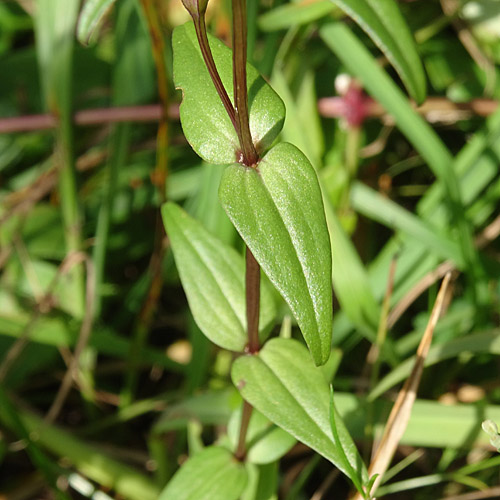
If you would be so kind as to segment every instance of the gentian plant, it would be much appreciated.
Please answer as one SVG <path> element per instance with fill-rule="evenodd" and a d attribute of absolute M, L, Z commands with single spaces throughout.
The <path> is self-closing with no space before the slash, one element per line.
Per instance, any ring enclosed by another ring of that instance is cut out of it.
<path fill-rule="evenodd" d="M 320 186 L 315 170 L 305 155 L 295 145 L 276 141 L 285 119 L 284 104 L 275 92 L 246 60 L 246 6 L 244 0 L 233 0 L 233 20 L 232 51 L 221 42 L 207 34 L 205 22 L 206 1 L 182 0 L 194 21 L 177 27 L 173 35 L 175 85 L 184 92 L 179 114 L 185 136 L 198 155 L 209 163 L 227 165 L 220 182 L 219 195 L 220 202 L 245 244 L 245 258 L 210 234 L 175 203 L 167 203 L 163 208 L 163 217 L 181 279 L 194 318 L 203 333 L 217 346 L 238 353 L 231 372 L 233 381 L 244 400 L 231 425 L 235 439 L 206 448 L 188 460 L 163 491 L 162 499 L 186 498 L 237 499 L 247 489 L 267 480 L 262 468 L 252 474 L 251 467 L 274 463 L 298 440 L 324 456 L 350 477 L 363 496 L 367 495 L 368 475 L 349 434 L 334 409 L 327 378 L 321 368 L 330 358 L 332 332 L 332 257 Z M 266 340 L 277 319 L 271 284 L 280 293 L 296 320 L 307 346 L 291 337 Z"/>

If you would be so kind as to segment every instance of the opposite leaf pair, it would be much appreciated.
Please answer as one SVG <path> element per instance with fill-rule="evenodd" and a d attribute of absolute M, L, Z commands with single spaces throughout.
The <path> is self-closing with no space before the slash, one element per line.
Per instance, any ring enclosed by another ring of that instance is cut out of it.
<path fill-rule="evenodd" d="M 321 194 L 315 171 L 305 156 L 291 144 L 279 144 L 268 151 L 253 169 L 238 163 L 238 141 L 234 128 L 221 103 L 203 61 L 193 25 L 189 23 L 176 29 L 174 36 L 174 70 L 176 83 L 184 92 L 180 112 L 184 133 L 195 151 L 208 162 L 230 165 L 222 177 L 219 195 L 222 204 L 232 222 L 266 274 L 288 304 L 297 321 L 317 365 L 325 363 L 330 353 L 332 322 L 331 253 Z M 281 129 L 284 119 L 284 108 L 280 99 L 249 64 L 247 71 L 250 128 L 256 149 L 261 153 L 272 144 Z M 210 38 L 210 45 L 223 83 L 232 99 L 232 68 L 231 51 L 218 40 Z M 167 213 L 165 220 L 168 229 L 172 224 Z M 236 330 L 234 335 L 240 337 Z"/>

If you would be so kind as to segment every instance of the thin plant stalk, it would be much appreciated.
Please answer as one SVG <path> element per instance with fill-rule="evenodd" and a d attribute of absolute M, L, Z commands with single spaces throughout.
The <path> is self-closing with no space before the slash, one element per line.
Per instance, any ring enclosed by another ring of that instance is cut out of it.
<path fill-rule="evenodd" d="M 195 29 L 199 44 L 205 64 L 219 96 L 237 133 L 238 131 L 235 109 L 222 82 L 213 58 L 208 39 L 205 20 L 205 12 L 194 14 L 193 12 L 189 11 L 193 18 Z"/>
<path fill-rule="evenodd" d="M 183 0 L 184 5 L 192 17 L 203 58 L 215 87 L 233 125 L 237 134 L 241 149 L 239 161 L 249 167 L 256 167 L 259 158 L 250 134 L 246 69 L 247 47 L 247 31 L 246 0 L 232 0 L 233 16 L 233 86 L 235 102 L 235 107 L 231 102 L 218 73 L 210 48 L 206 31 L 205 16 L 206 2 L 198 0 L 191 1 Z M 260 267 L 250 250 L 246 248 L 246 305 L 248 344 L 248 352 L 253 353 L 258 352 L 259 348 L 258 328 L 259 324 L 260 281 Z M 236 458 L 243 459 L 246 454 L 245 444 L 249 421 L 253 408 L 249 403 L 244 402 L 242 413 L 242 418 L 237 449 L 235 453 Z"/>
<path fill-rule="evenodd" d="M 233 12 L 233 82 L 237 128 L 238 135 L 242 152 L 242 163 L 247 166 L 255 166 L 259 159 L 250 133 L 249 120 L 246 69 L 247 45 L 247 33 L 246 0 L 233 0 L 232 4 Z M 246 311 L 247 317 L 248 347 L 249 353 L 256 353 L 259 348 L 258 328 L 259 324 L 260 282 L 260 267 L 248 246 L 246 252 Z M 241 424 L 236 458 L 242 459 L 246 455 L 245 444 L 248 427 L 253 407 L 245 401 L 243 407 Z"/>
<path fill-rule="evenodd" d="M 251 135 L 249 124 L 246 67 L 247 47 L 247 30 L 246 7 L 246 0 L 233 0 L 232 4 L 233 8 L 233 83 L 237 129 L 242 151 L 242 163 L 248 166 L 253 166 L 257 164 L 258 160 L 258 155 L 255 149 Z"/>
<path fill-rule="evenodd" d="M 260 267 L 248 246 L 246 249 L 246 313 L 247 317 L 248 343 L 248 351 L 251 353 L 256 353 L 259 349 L 259 340 L 258 331 L 260 304 Z"/>

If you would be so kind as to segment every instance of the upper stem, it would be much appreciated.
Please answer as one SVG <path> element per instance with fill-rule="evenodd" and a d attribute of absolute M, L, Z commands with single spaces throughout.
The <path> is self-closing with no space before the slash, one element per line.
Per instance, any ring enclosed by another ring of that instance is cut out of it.
<path fill-rule="evenodd" d="M 231 101 L 222 82 L 213 58 L 208 39 L 206 29 L 204 13 L 196 17 L 193 16 L 194 24 L 199 44 L 205 64 L 219 96 L 223 104 L 236 131 L 238 132 L 238 128 L 235 110 Z"/>
<path fill-rule="evenodd" d="M 246 0 L 233 0 L 232 4 L 233 12 L 233 84 L 237 132 L 242 150 L 242 163 L 248 166 L 253 166 L 257 164 L 259 157 L 253 143 L 249 125 L 248 99 L 247 92 L 246 60 L 247 54 L 247 30 L 246 7 Z"/>

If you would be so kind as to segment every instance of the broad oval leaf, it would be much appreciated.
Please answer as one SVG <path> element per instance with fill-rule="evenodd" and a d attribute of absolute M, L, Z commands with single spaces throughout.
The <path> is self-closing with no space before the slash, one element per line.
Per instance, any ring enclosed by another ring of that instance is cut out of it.
<path fill-rule="evenodd" d="M 213 342 L 219 346 L 234 351 L 243 351 L 247 343 L 245 292 L 245 265 L 243 257 L 230 247 L 204 229 L 202 225 L 174 203 L 167 203 L 162 208 L 163 219 L 172 248 L 179 273 L 194 319 L 204 334 Z M 275 303 L 268 283 L 261 281 L 261 303 L 259 323 L 261 340 L 264 339 L 275 317 Z"/>
<path fill-rule="evenodd" d="M 214 86 L 204 62 L 199 46 L 193 23 L 190 22 L 175 28 L 173 36 L 174 66 L 174 79 L 176 87 L 182 90 L 183 98 L 180 108 L 181 123 L 186 138 L 198 155 L 209 163 L 228 164 L 236 162 L 240 147 L 236 133 Z M 265 151 L 272 143 L 279 133 L 284 123 L 285 109 L 281 99 L 259 74 L 255 68 L 247 64 L 247 77 L 250 131 L 259 154 Z M 231 100 L 233 100 L 232 53 L 219 39 L 209 36 L 210 47 L 222 81 Z"/>
<path fill-rule="evenodd" d="M 159 496 L 159 500 L 237 500 L 244 491 L 247 481 L 247 475 L 244 465 L 235 459 L 231 453 L 225 448 L 213 446 L 204 449 L 189 459 L 178 471 Z"/>
<path fill-rule="evenodd" d="M 295 317 L 317 365 L 325 363 L 330 354 L 332 330 L 332 313 L 331 257 L 330 244 L 321 194 L 315 171 L 305 156 L 293 144 L 281 143 L 270 150 L 259 163 L 257 169 L 235 164 L 228 167 L 221 180 L 219 195 L 224 209 L 266 274 L 284 298 Z"/>
<path fill-rule="evenodd" d="M 243 398 L 273 422 L 291 434 L 296 438 L 329 460 L 347 475 L 350 471 L 345 470 L 343 453 L 334 442 L 330 421 L 330 394 L 328 384 L 320 368 L 314 366 L 304 346 L 296 340 L 290 339 L 276 338 L 268 341 L 258 355 L 245 355 L 236 360 L 232 368 L 232 380 L 239 390 Z M 366 481 L 367 473 L 356 448 L 340 417 L 336 415 L 336 422 L 338 434 L 349 463 Z"/>
<path fill-rule="evenodd" d="M 266 464 L 274 462 L 278 460 L 288 452 L 296 443 L 296 439 L 286 431 L 274 424 L 260 412 L 254 409 L 252 412 L 246 436 L 246 460 L 251 463 L 258 464 Z M 240 406 L 232 415 L 228 425 L 228 436 L 234 448 L 237 446 L 241 424 L 241 418 L 242 410 Z"/>
<path fill-rule="evenodd" d="M 421 61 L 416 49 L 413 37 L 395 1 L 391 0 L 330 0 L 349 15 L 368 35 L 381 50 L 399 75 L 410 95 L 420 104 L 426 97 L 426 82 L 425 75 Z"/>
<path fill-rule="evenodd" d="M 102 19 L 109 10 L 116 0 L 87 0 L 83 6 L 77 25 L 77 38 L 81 44 L 87 45 Z"/>

